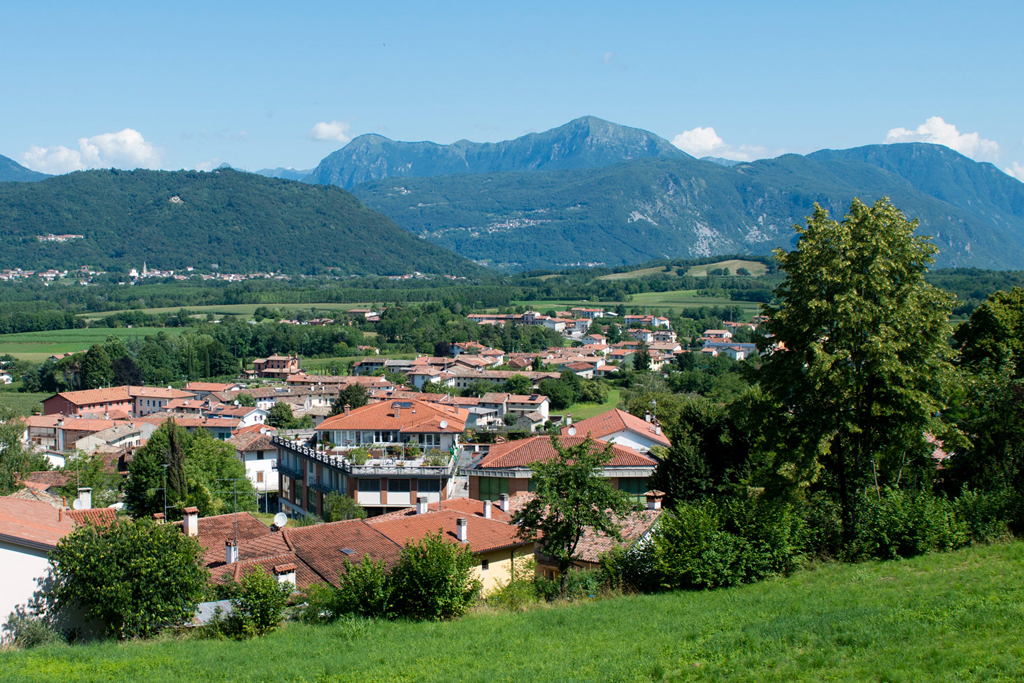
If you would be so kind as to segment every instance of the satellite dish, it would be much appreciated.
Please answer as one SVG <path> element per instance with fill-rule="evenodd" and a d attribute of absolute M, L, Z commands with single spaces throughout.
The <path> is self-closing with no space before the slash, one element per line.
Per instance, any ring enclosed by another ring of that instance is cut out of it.
<path fill-rule="evenodd" d="M 446 420 L 442 420 L 440 423 L 440 427 L 442 430 L 447 428 L 448 426 L 448 424 Z"/>
<path fill-rule="evenodd" d="M 568 434 L 571 436 L 575 436 L 577 431 L 575 427 L 574 426 L 570 426 L 568 430 Z"/>
<path fill-rule="evenodd" d="M 82 509 L 84 504 L 83 503 L 81 499 L 77 498 L 73 501 L 73 502 L 72 506 L 74 510 L 80 510 Z"/>
<path fill-rule="evenodd" d="M 279 528 L 283 527 L 287 524 L 288 518 L 284 512 L 280 512 L 275 515 L 274 520 L 274 524 Z"/>

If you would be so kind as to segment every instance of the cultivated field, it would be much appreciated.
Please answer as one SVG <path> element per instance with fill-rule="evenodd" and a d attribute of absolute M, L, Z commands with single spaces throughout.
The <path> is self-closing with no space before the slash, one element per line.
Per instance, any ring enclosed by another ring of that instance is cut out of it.
<path fill-rule="evenodd" d="M 266 304 L 229 304 L 202 306 L 181 306 L 134 309 L 147 314 L 166 314 L 177 313 L 181 308 L 185 308 L 195 315 L 204 317 L 208 314 L 213 314 L 216 319 L 226 315 L 233 315 L 251 318 L 257 308 L 264 307 L 276 310 L 283 313 L 314 308 L 327 314 L 332 314 L 341 311 L 346 312 L 352 309 L 368 308 L 372 305 L 368 303 L 330 303 L 286 304 L 270 303 Z M 107 311 L 80 314 L 80 316 L 89 320 L 100 319 L 122 311 Z"/>
<path fill-rule="evenodd" d="M 0 394 L 0 406 L 12 408 L 22 415 L 26 416 L 31 415 L 34 408 L 42 409 L 41 402 L 43 399 L 48 398 L 52 394 L 40 393 L 21 393 L 13 391 L 2 391 Z"/>
<path fill-rule="evenodd" d="M 597 280 L 622 280 L 635 279 L 647 276 L 661 273 L 670 274 L 674 274 L 677 267 L 670 267 L 670 271 L 666 271 L 664 266 L 648 268 L 622 273 L 614 273 L 598 277 Z"/>
<path fill-rule="evenodd" d="M 96 328 L 35 332 L 0 335 L 0 355 L 10 354 L 21 359 L 37 362 L 45 361 L 52 354 L 84 351 L 93 344 L 102 343 L 111 335 L 126 339 L 149 336 L 162 332 L 172 335 L 181 334 L 182 328 L 143 328 Z"/>
<path fill-rule="evenodd" d="M 734 259 L 713 263 L 693 266 L 687 271 L 687 275 L 698 277 L 702 277 L 706 276 L 709 270 L 722 269 L 728 268 L 731 274 L 734 276 L 739 268 L 744 268 L 749 271 L 752 276 L 759 276 L 764 275 L 767 271 L 767 267 L 764 263 L 753 261 Z"/>
<path fill-rule="evenodd" d="M 29 651 L 0 653 L 0 679 L 7 681 L 146 681 L 382 681 L 517 683 L 524 681 L 995 681 L 1024 679 L 1024 642 L 1019 633 L 1024 601 L 1024 544 L 1016 542 L 903 561 L 814 566 L 791 577 L 732 589 L 615 598 L 555 607 L 544 606 L 518 613 L 482 609 L 461 620 L 436 623 L 345 621 L 322 627 L 290 624 L 276 634 L 250 641 L 184 640 L 168 636 L 160 642 L 48 647 Z"/>

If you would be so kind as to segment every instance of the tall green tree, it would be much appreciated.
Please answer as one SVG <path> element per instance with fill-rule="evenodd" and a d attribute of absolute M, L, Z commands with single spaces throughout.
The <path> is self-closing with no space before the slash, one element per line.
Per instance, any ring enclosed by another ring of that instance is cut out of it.
<path fill-rule="evenodd" d="M 95 344 L 85 353 L 81 371 L 81 380 L 83 389 L 93 389 L 105 387 L 111 385 L 114 375 L 109 355 L 102 345 Z"/>
<path fill-rule="evenodd" d="M 777 305 L 764 306 L 769 337 L 760 342 L 765 357 L 756 377 L 768 401 L 769 425 L 774 428 L 762 445 L 773 460 L 766 473 L 769 486 L 803 487 L 814 482 L 831 490 L 840 505 L 846 541 L 855 533 L 857 491 L 869 486 L 899 485 L 915 466 L 926 470 L 931 464 L 926 434 L 944 431 L 937 418 L 944 406 L 939 392 L 950 377 L 950 297 L 926 283 L 924 277 L 937 249 L 926 237 L 915 236 L 916 221 L 910 221 L 885 198 L 869 207 L 855 199 L 846 218 L 836 222 L 819 205 L 805 227 L 796 227 L 800 240 L 791 252 L 776 250 L 776 258 L 786 278 L 776 291 Z"/>
<path fill-rule="evenodd" d="M 519 526 L 519 534 L 522 539 L 542 542 L 544 554 L 552 558 L 561 574 L 561 584 L 564 592 L 568 573 L 576 557 L 580 541 L 588 528 L 596 532 L 621 541 L 621 531 L 613 516 L 626 514 L 633 507 L 628 494 L 613 487 L 609 479 L 600 475 L 602 467 L 611 459 L 611 443 L 607 444 L 604 449 L 598 449 L 592 439 L 588 437 L 575 446 L 565 447 L 557 437 L 552 436 L 551 442 L 556 452 L 553 458 L 531 464 L 533 478 L 536 483 L 534 497 L 514 515 L 513 522 Z"/>
<path fill-rule="evenodd" d="M 652 360 L 648 346 L 645 342 L 640 341 L 637 349 L 632 356 L 632 361 L 633 369 L 637 371 L 644 372 L 650 371 L 652 367 Z"/>
<path fill-rule="evenodd" d="M 7 495 L 20 488 L 19 478 L 21 474 L 33 471 L 50 469 L 45 457 L 26 451 L 22 446 L 21 438 L 25 429 L 25 423 L 22 416 L 15 410 L 7 406 L 0 405 L 0 495 Z"/>

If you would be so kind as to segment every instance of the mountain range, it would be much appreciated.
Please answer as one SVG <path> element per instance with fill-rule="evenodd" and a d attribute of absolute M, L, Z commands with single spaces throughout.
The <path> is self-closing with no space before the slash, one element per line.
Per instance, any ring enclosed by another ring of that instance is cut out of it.
<path fill-rule="evenodd" d="M 936 266 L 1024 269 L 1024 185 L 989 163 L 978 163 L 946 147 L 922 143 L 877 145 L 745 162 L 712 157 L 694 158 L 653 133 L 586 116 L 550 130 L 496 143 L 457 142 L 450 144 L 396 141 L 377 135 L 361 135 L 325 158 L 310 172 L 289 168 L 262 169 L 255 174 L 231 173 L 241 194 L 226 208 L 243 213 L 242 197 L 268 214 L 259 221 L 247 216 L 247 225 L 262 226 L 247 239 L 293 244 L 274 215 L 292 217 L 292 202 L 318 204 L 323 196 L 294 189 L 294 194 L 237 179 L 245 175 L 299 187 L 335 185 L 346 199 L 346 218 L 360 214 L 373 225 L 371 241 L 399 239 L 379 215 L 360 206 L 343 188 L 405 230 L 484 265 L 513 270 L 556 268 L 581 264 L 628 265 L 658 258 L 687 258 L 722 254 L 765 254 L 775 247 L 791 248 L 795 240 L 794 224 L 803 224 L 817 202 L 839 218 L 855 197 L 868 202 L 887 196 L 911 218 L 920 221 L 919 233 L 932 236 L 939 247 Z M 287 229 L 310 236 L 310 263 L 326 265 L 333 247 L 314 244 L 322 217 L 314 211 L 303 215 L 310 224 Z M 0 156 L 0 180 L 38 180 L 46 178 Z M 23 230 L 59 232 L 66 213 L 82 217 L 81 211 L 34 212 L 49 219 Z M 3 204 L 12 183 L 0 183 L 0 233 L 10 233 L 11 208 Z M 356 258 L 351 267 L 377 273 L 392 268 L 390 259 L 374 265 Z M 255 263 L 249 244 L 240 262 Z M 412 254 L 401 239 L 396 253 Z M 427 259 L 443 258 L 438 250 Z"/>
<path fill-rule="evenodd" d="M 474 275 L 487 272 L 480 266 L 410 234 L 385 216 L 366 207 L 344 189 L 274 179 L 228 169 L 209 171 L 92 170 L 47 178 L 39 182 L 0 182 L 0 268 L 68 269 L 86 264 L 106 270 L 140 268 L 144 262 L 150 269 L 181 270 L 190 265 L 208 272 L 215 263 L 220 272 L 267 272 L 359 274 L 393 275 L 416 271 L 439 274 Z M 38 239 L 51 233 L 64 237 L 57 241 Z"/>
<path fill-rule="evenodd" d="M 753 162 L 691 157 L 654 134 L 585 116 L 553 130 L 500 143 L 479 144 L 462 141 L 449 145 L 398 142 L 377 136 L 362 136 L 326 158 L 304 181 L 346 186 L 367 205 L 388 215 L 405 229 L 481 263 L 509 269 L 553 268 L 590 263 L 625 265 L 657 258 L 695 257 L 724 253 L 764 254 L 776 247 L 792 247 L 795 223 L 803 223 L 817 201 L 840 218 L 855 197 L 867 202 L 888 196 L 940 246 L 937 265 L 1024 269 L 1024 185 L 990 164 L 976 162 L 945 147 L 922 143 L 875 145 L 846 150 L 824 150 L 805 156 L 792 154 Z"/>

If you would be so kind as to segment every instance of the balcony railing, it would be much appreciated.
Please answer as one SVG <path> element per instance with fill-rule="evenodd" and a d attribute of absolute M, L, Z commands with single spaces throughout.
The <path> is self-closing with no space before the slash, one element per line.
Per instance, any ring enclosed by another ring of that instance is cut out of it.
<path fill-rule="evenodd" d="M 304 476 L 301 471 L 282 464 L 279 461 L 273 468 L 280 473 L 293 479 L 300 479 Z"/>
<path fill-rule="evenodd" d="M 271 440 L 274 445 L 291 451 L 299 455 L 332 467 L 353 476 L 390 476 L 427 477 L 452 476 L 456 469 L 456 456 L 451 456 L 446 464 L 439 466 L 417 465 L 407 465 L 403 461 L 395 460 L 393 464 L 358 465 L 343 457 L 298 444 L 289 440 L 274 435 Z"/>

